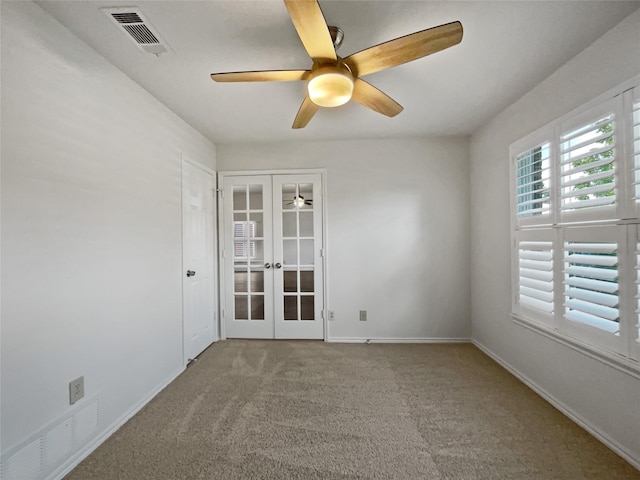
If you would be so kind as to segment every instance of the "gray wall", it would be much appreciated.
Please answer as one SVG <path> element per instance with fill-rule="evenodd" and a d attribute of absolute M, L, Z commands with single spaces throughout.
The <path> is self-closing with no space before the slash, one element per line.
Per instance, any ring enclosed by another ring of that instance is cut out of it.
<path fill-rule="evenodd" d="M 64 459 L 107 431 L 182 370 L 181 153 L 214 169 L 216 147 L 31 2 L 2 2 L 2 146 L 2 339 L 1 446 L 3 454 L 48 424 L 70 416 L 68 381 L 84 374 L 86 402 L 98 398 L 98 424 L 94 427 L 87 416 L 88 435 L 65 452 L 68 437 L 64 425 L 55 434 Z"/>
<path fill-rule="evenodd" d="M 511 318 L 509 183 L 508 149 L 511 143 L 640 73 L 640 10 L 635 12 L 476 133 L 471 139 L 471 199 L 472 321 L 474 339 L 520 373 L 570 413 L 640 466 L 640 380 L 604 364 L 514 323 Z"/>
<path fill-rule="evenodd" d="M 468 206 L 469 202 L 468 147 L 467 138 L 445 137 L 444 138 L 347 141 L 328 141 L 297 143 L 221 144 L 217 146 L 219 171 L 318 168 L 327 168 L 328 264 L 329 309 L 335 311 L 335 322 L 329 322 L 329 338 L 333 340 L 469 338 L 469 235 Z M 358 310 L 368 310 L 367 322 L 359 322 Z"/>

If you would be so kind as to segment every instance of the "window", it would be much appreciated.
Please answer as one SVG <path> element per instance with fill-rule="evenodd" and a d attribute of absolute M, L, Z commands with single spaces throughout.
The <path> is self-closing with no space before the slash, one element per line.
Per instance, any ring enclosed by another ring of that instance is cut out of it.
<path fill-rule="evenodd" d="M 631 121 L 632 128 L 631 133 L 633 144 L 633 171 L 632 180 L 634 187 L 634 196 L 636 207 L 637 209 L 640 205 L 640 88 L 633 89 L 636 93 L 633 105 L 633 109 Z M 636 216 L 640 216 L 640 212 L 636 211 Z"/>
<path fill-rule="evenodd" d="M 537 215 L 544 215 L 549 213 L 549 179 L 550 169 L 549 144 L 545 143 L 518 155 L 516 162 L 517 191 L 516 195 L 517 213 L 520 218 Z"/>
<path fill-rule="evenodd" d="M 640 266 L 640 241 L 636 245 L 636 263 L 635 288 L 633 289 L 636 295 L 636 301 L 632 303 L 635 310 L 635 331 L 633 334 L 636 338 L 636 342 L 640 342 L 640 268 L 637 267 Z M 636 238 L 640 238 L 640 234 L 639 232 Z"/>
<path fill-rule="evenodd" d="M 561 208 L 563 212 L 569 212 L 581 209 L 611 205 L 615 204 L 616 199 L 614 161 L 614 141 L 618 137 L 614 135 L 614 114 L 608 114 L 603 117 L 564 134 L 560 138 L 560 162 Z"/>
<path fill-rule="evenodd" d="M 548 125 L 512 145 L 510 149 L 512 188 L 513 248 L 512 257 L 513 313 L 517 320 L 538 327 L 552 336 L 640 370 L 640 88 L 637 78 L 617 91 Z"/>

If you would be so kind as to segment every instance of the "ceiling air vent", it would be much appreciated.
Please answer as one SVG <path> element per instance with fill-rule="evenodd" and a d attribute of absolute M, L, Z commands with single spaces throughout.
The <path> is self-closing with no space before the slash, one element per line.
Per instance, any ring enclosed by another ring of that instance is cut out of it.
<path fill-rule="evenodd" d="M 169 47 L 156 30 L 145 18 L 137 7 L 122 7 L 120 8 L 105 8 L 101 9 L 120 29 L 124 33 L 143 51 L 149 53 L 154 54 L 158 56 L 169 51 Z"/>

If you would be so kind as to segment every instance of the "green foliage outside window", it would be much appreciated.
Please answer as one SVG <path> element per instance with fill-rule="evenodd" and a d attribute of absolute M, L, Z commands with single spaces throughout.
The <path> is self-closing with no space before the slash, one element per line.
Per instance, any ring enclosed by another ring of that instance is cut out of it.
<path fill-rule="evenodd" d="M 613 160 L 614 152 L 613 147 L 603 152 L 590 156 L 584 158 L 580 160 L 573 162 L 573 167 L 578 167 L 598 162 L 607 159 L 611 159 L 611 162 L 603 165 L 601 165 L 585 170 L 585 174 L 591 176 L 602 172 L 611 171 L 611 175 L 604 178 L 586 181 L 575 185 L 574 189 L 581 189 L 608 184 L 612 184 L 612 189 L 605 191 L 592 194 L 597 198 L 613 196 L 616 193 L 613 187 L 614 177 L 614 164 Z M 613 136 L 613 123 L 610 123 L 598 129 L 598 133 L 608 133 L 612 134 L 599 141 L 600 144 L 609 145 L 613 146 L 614 137 Z M 582 195 L 577 197 L 578 200 L 589 200 L 589 195 Z"/>

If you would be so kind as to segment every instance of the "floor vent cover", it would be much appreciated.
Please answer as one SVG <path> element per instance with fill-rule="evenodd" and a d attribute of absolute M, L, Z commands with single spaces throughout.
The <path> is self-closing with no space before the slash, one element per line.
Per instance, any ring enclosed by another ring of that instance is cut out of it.
<path fill-rule="evenodd" d="M 169 48 L 157 31 L 145 18 L 139 9 L 134 7 L 124 7 L 122 8 L 105 8 L 101 9 L 119 28 L 130 39 L 144 52 L 158 55 L 168 52 Z"/>

